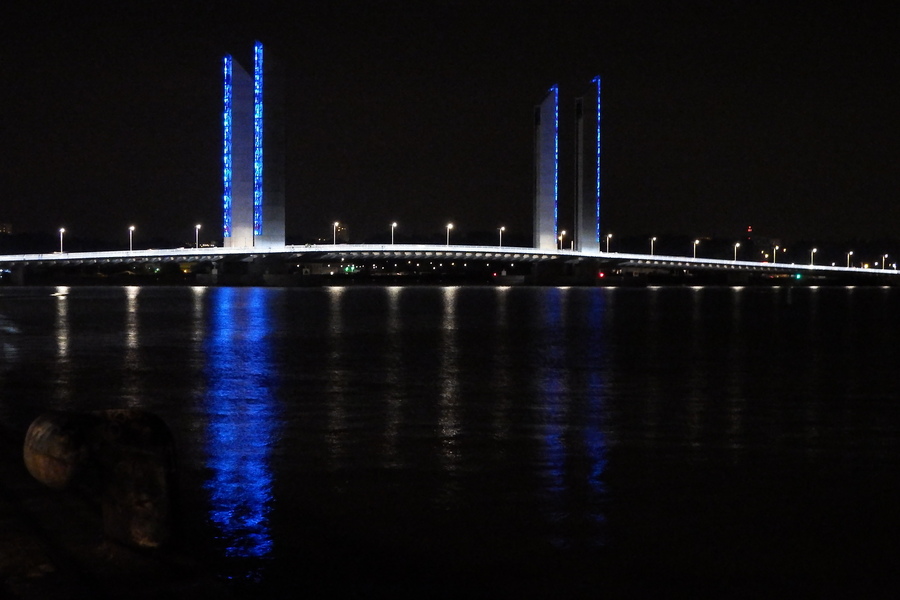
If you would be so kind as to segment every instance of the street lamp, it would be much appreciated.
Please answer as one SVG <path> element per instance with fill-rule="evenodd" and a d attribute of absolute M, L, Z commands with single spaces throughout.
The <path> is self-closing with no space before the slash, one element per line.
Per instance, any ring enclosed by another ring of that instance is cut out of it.
<path fill-rule="evenodd" d="M 654 244 L 657 239 L 657 237 L 652 237 L 650 240 L 650 256 L 654 255 Z"/>
<path fill-rule="evenodd" d="M 133 251 L 133 235 L 135 228 L 135 226 L 131 225 L 128 230 L 129 232 L 129 251 Z"/>
<path fill-rule="evenodd" d="M 609 251 L 610 240 L 613 234 L 610 233 L 606 235 L 606 253 L 609 253 L 610 249 Z"/>
<path fill-rule="evenodd" d="M 333 245 L 336 245 L 336 232 L 339 225 L 339 222 L 334 222 L 333 225 Z"/>
<path fill-rule="evenodd" d="M 812 248 L 810 254 L 810 265 L 813 266 L 814 264 L 814 255 L 817 251 L 817 248 Z"/>
<path fill-rule="evenodd" d="M 563 249 L 563 240 L 566 233 L 566 231 L 562 230 L 559 235 L 558 240 L 559 246 L 558 244 L 558 249 Z"/>
<path fill-rule="evenodd" d="M 201 224 L 196 224 L 195 227 L 195 247 L 199 249 L 199 232 L 201 228 Z"/>
<path fill-rule="evenodd" d="M 395 228 L 397 227 L 397 223 L 392 221 L 391 226 L 391 243 L 393 246 L 394 242 L 394 236 Z"/>
<path fill-rule="evenodd" d="M 65 228 L 61 228 L 59 229 L 60 247 L 60 253 L 64 253 L 63 246 L 63 236 L 65 232 Z"/>
<path fill-rule="evenodd" d="M 883 257 L 882 266 L 885 271 L 888 267 L 886 260 L 888 258 L 888 254 L 884 254 Z"/>
<path fill-rule="evenodd" d="M 699 246 L 700 240 L 694 240 L 693 245 L 693 258 L 696 259 L 697 248 L 698 244 Z"/>
<path fill-rule="evenodd" d="M 450 231 L 453 227 L 453 223 L 448 223 L 446 226 L 447 237 L 446 238 L 446 245 L 450 246 Z"/>
<path fill-rule="evenodd" d="M 777 259 L 777 251 L 779 250 L 779 246 L 775 244 L 772 256 L 772 263 L 775 264 Z"/>
<path fill-rule="evenodd" d="M 847 254 L 847 268 L 850 268 L 851 264 L 851 257 L 854 253 L 853 251 L 849 251 Z"/>
<path fill-rule="evenodd" d="M 736 263 L 737 259 L 737 255 L 738 249 L 740 247 L 740 243 L 738 242 L 734 244 L 734 260 Z"/>
<path fill-rule="evenodd" d="M 505 226 L 502 226 L 498 228 L 499 236 L 499 247 L 502 247 L 502 235 L 505 230 Z"/>

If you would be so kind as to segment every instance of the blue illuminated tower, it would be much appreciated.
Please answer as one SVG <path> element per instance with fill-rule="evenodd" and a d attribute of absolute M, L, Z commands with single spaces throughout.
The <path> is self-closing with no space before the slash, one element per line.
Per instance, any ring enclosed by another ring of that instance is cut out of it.
<path fill-rule="evenodd" d="M 558 86 L 553 85 L 539 105 L 535 107 L 534 136 L 535 168 L 534 197 L 534 248 L 545 249 L 551 250 L 557 248 L 558 197 L 559 177 L 559 95 Z"/>
<path fill-rule="evenodd" d="M 284 213 L 284 139 L 282 76 L 277 64 L 259 41 L 254 46 L 252 75 L 229 55 L 224 60 L 223 163 L 223 237 L 225 247 L 283 247 L 285 238 Z"/>
<path fill-rule="evenodd" d="M 576 100 L 576 172 L 575 241 L 576 250 L 588 252 L 600 252 L 601 152 L 601 81 L 599 76 L 593 79 L 589 91 Z"/>

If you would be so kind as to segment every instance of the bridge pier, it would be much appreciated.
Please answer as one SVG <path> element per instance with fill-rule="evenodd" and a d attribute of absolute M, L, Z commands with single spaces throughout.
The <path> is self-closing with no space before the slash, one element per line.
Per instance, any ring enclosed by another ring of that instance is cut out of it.
<path fill-rule="evenodd" d="M 597 285 L 599 279 L 598 274 L 602 268 L 602 261 L 595 259 L 581 259 L 569 261 L 537 262 L 533 264 L 530 283 L 538 285 L 573 285 L 590 286 Z"/>

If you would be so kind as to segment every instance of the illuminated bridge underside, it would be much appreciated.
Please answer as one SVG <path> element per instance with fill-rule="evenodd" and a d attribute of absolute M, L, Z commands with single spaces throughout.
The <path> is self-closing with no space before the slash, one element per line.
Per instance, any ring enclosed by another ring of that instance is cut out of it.
<path fill-rule="evenodd" d="M 265 257 L 321 262 L 337 260 L 440 259 L 484 261 L 502 261 L 535 263 L 556 261 L 570 263 L 592 261 L 607 269 L 642 270 L 739 272 L 829 274 L 843 273 L 900 276 L 900 271 L 851 267 L 756 262 L 655 255 L 534 249 L 521 247 L 420 245 L 337 244 L 333 245 L 287 246 L 272 248 L 186 248 L 151 250 L 67 253 L 0 255 L 0 267 L 7 268 L 31 265 L 63 265 L 126 264 L 156 262 L 196 262 L 249 261 Z"/>

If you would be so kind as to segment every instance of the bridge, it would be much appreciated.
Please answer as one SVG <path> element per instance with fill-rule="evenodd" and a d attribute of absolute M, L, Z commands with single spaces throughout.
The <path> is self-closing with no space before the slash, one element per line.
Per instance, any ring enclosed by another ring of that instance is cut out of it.
<path fill-rule="evenodd" d="M 0 255 L 0 279 L 26 284 L 29 275 L 45 284 L 58 275 L 63 278 L 160 271 L 155 265 L 167 265 L 168 272 L 190 274 L 197 283 L 244 284 L 288 280 L 295 274 L 335 275 L 334 263 L 400 275 L 400 260 L 411 266 L 414 261 L 437 261 L 440 268 L 467 269 L 480 274 L 512 270 L 517 277 L 540 283 L 566 282 L 591 284 L 607 275 L 687 276 L 701 274 L 727 275 L 728 281 L 749 281 L 753 276 L 777 278 L 810 276 L 813 280 L 900 282 L 898 270 L 851 267 L 836 266 L 735 260 L 701 258 L 693 257 L 656 255 L 651 242 L 651 254 L 609 253 L 609 234 L 605 235 L 607 252 L 602 251 L 600 227 L 601 84 L 599 75 L 592 80 L 589 92 L 576 99 L 577 137 L 575 225 L 571 251 L 558 248 L 566 231 L 559 232 L 559 86 L 553 85 L 535 110 L 535 134 L 534 247 L 502 247 L 502 227 L 498 246 L 450 245 L 451 224 L 447 224 L 447 244 L 337 244 L 338 221 L 333 224 L 333 244 L 285 245 L 284 150 L 280 88 L 283 76 L 273 61 L 264 61 L 263 45 L 254 43 L 252 69 L 248 71 L 228 54 L 223 61 L 223 235 L 221 247 L 199 247 L 199 224 L 197 247 L 95 252 L 63 252 L 64 229 L 60 229 L 59 253 Z M 274 111 L 265 111 L 263 97 L 269 97 Z"/>
<path fill-rule="evenodd" d="M 850 277 L 857 280 L 894 284 L 900 283 L 900 270 L 808 264 L 762 262 L 650 254 L 566 250 L 550 250 L 520 247 L 419 244 L 342 244 L 293 245 L 257 248 L 213 247 L 85 252 L 58 252 L 38 254 L 0 255 L 0 269 L 11 275 L 33 268 L 61 268 L 119 266 L 125 269 L 132 265 L 176 263 L 196 266 L 203 263 L 223 272 L 227 265 L 278 264 L 300 263 L 323 266 L 333 263 L 363 264 L 390 261 L 460 261 L 484 266 L 492 264 L 526 267 L 532 272 L 539 270 L 563 273 L 563 269 L 577 270 L 589 279 L 603 273 L 635 274 L 653 272 L 666 274 L 713 273 L 731 274 L 738 279 L 754 275 L 809 277 L 820 279 L 840 279 Z M 15 281 L 24 281 L 21 277 L 10 277 Z"/>

